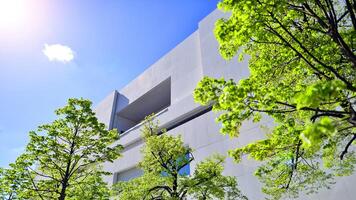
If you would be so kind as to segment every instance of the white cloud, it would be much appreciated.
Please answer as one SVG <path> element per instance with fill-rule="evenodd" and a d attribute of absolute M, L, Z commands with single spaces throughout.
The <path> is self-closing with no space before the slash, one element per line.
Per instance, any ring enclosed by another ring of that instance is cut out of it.
<path fill-rule="evenodd" d="M 45 55 L 51 61 L 57 61 L 65 63 L 72 61 L 74 58 L 74 52 L 70 47 L 59 44 L 55 44 L 51 45 L 45 44 L 44 47 L 43 52 Z"/>

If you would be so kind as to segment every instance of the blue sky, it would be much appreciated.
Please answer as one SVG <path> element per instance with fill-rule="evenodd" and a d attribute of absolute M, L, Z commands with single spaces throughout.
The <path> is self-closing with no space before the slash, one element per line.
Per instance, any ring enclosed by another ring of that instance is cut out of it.
<path fill-rule="evenodd" d="M 216 8 L 217 0 L 104 0 L 15 0 L 27 2 L 20 8 L 12 5 L 11 9 L 6 5 L 0 5 L 0 18 L 0 163 L 2 167 L 15 160 L 28 141 L 27 133 L 31 130 L 35 130 L 38 125 L 52 121 L 55 117 L 53 111 L 57 108 L 63 106 L 68 98 L 75 97 L 83 97 L 92 100 L 94 105 L 114 89 L 120 89 L 197 29 L 198 22 Z M 51 61 L 43 54 L 44 45 L 60 44 L 70 47 L 74 52 L 74 59 L 68 62 Z M 5 16 L 2 11 L 9 11 Z"/>

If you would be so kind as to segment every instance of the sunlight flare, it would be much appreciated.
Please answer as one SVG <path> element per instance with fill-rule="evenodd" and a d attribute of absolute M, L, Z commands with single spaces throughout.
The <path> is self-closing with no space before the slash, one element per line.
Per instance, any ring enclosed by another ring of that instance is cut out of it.
<path fill-rule="evenodd" d="M 0 0 L 0 31 L 17 29 L 20 27 L 25 25 L 25 22 L 28 15 L 28 11 L 27 7 L 26 2 L 25 0 Z"/>

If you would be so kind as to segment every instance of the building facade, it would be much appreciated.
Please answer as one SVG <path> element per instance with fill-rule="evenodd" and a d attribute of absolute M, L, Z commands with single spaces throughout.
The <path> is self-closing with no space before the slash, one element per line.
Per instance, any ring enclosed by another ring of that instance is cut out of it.
<path fill-rule="evenodd" d="M 195 159 L 188 168 L 192 173 L 197 163 L 214 154 L 227 155 L 227 151 L 255 140 L 263 138 L 265 131 L 262 126 L 273 126 L 273 121 L 266 119 L 257 124 L 248 121 L 243 124 L 240 130 L 241 134 L 239 138 L 230 138 L 219 133 L 220 125 L 214 121 L 218 114 L 212 112 L 210 106 L 202 106 L 194 102 L 192 94 L 199 80 L 206 76 L 218 78 L 233 79 L 237 81 L 249 75 L 247 61 L 239 62 L 235 59 L 229 62 L 221 58 L 218 51 L 218 44 L 214 36 L 213 31 L 215 21 L 225 15 L 217 10 L 209 15 L 200 22 L 197 30 L 181 43 L 123 88 L 119 91 L 114 91 L 98 104 L 95 110 L 99 120 L 107 125 L 109 129 L 116 128 L 122 135 L 118 142 L 124 146 L 123 157 L 112 163 L 105 163 L 104 169 L 114 174 L 105 178 L 108 183 L 112 184 L 118 181 L 125 181 L 139 176 L 143 173 L 137 166 L 142 157 L 140 151 L 144 144 L 140 136 L 141 122 L 148 114 L 155 113 L 162 127 L 168 130 L 167 134 L 182 135 L 184 142 L 192 148 Z M 227 156 L 224 174 L 238 177 L 240 188 L 250 199 L 265 199 L 261 191 L 261 185 L 253 175 L 258 163 L 246 158 L 239 164 L 234 163 L 232 159 Z M 352 189 L 356 181 L 356 176 L 343 177 L 335 184 L 332 190 L 322 190 L 319 194 L 311 196 L 301 196 L 300 199 L 346 199 L 356 199 L 356 191 Z"/>

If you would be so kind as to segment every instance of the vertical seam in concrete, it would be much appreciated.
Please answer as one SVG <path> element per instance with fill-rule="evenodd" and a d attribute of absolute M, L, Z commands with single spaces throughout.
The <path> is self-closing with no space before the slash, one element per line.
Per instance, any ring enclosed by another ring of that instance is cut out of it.
<path fill-rule="evenodd" d="M 197 35 L 198 39 L 197 38 L 198 43 L 199 59 L 198 57 L 199 62 L 198 60 L 200 67 L 199 65 L 200 69 L 200 79 L 202 79 L 204 74 L 203 63 L 201 43 L 201 39 L 200 34 L 201 36 L 200 27 L 200 23 L 199 23 L 197 31 Z"/>

